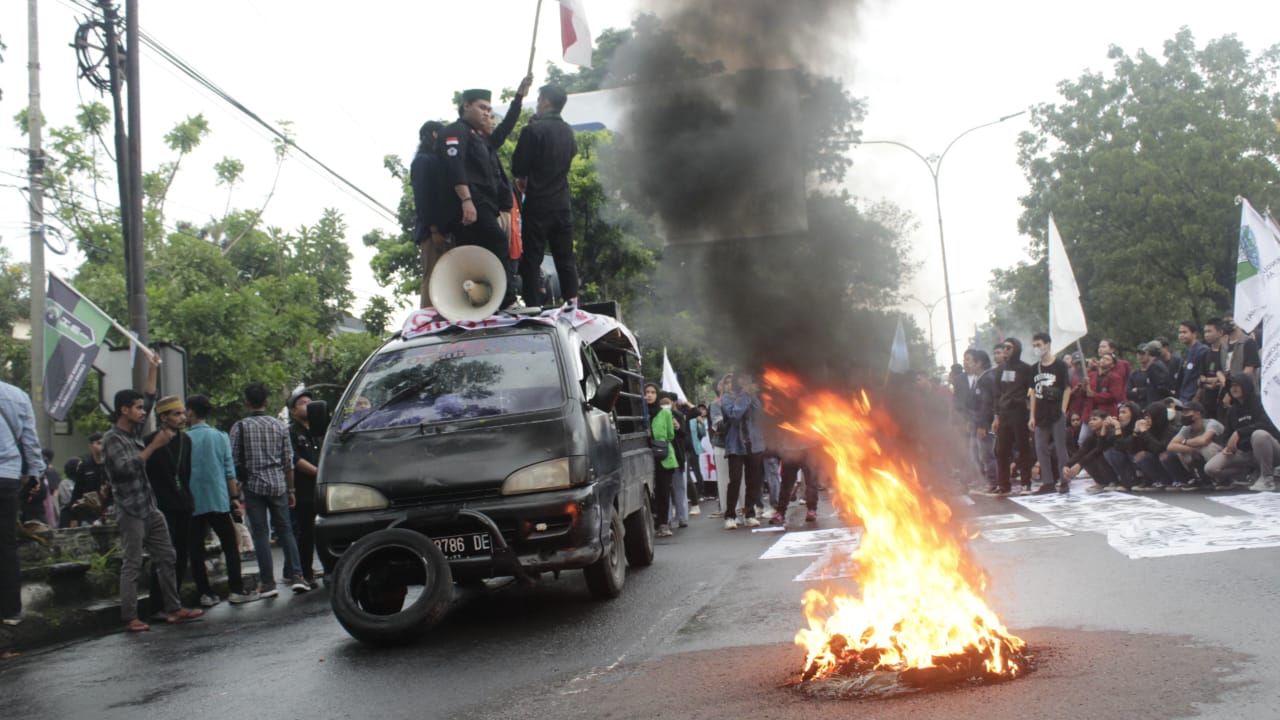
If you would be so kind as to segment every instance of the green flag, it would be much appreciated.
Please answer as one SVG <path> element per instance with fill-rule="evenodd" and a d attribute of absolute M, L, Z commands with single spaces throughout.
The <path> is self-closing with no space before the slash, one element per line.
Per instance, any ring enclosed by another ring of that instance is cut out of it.
<path fill-rule="evenodd" d="M 113 323 L 112 319 L 70 286 L 50 273 L 46 298 L 44 345 L 44 406 L 49 416 L 59 421 L 64 420 L 83 384 L 106 336 Z"/>

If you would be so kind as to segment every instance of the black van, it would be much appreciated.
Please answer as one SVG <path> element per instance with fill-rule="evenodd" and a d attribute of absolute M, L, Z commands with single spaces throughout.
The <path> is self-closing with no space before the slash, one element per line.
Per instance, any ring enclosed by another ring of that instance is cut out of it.
<path fill-rule="evenodd" d="M 407 641 L 424 633 L 448 607 L 454 584 L 479 584 L 486 578 L 512 576 L 531 583 L 542 573 L 582 568 L 590 592 L 597 600 L 615 597 L 622 591 L 627 565 L 645 566 L 654 560 L 654 528 L 651 511 L 653 460 L 645 425 L 639 357 L 632 335 L 613 317 L 583 310 L 506 320 L 498 327 L 466 329 L 454 326 L 430 334 L 399 333 L 368 358 L 329 418 L 327 408 L 313 404 L 312 429 L 324 433 L 318 483 L 317 552 L 328 576 L 335 616 L 355 638 L 381 644 Z"/>

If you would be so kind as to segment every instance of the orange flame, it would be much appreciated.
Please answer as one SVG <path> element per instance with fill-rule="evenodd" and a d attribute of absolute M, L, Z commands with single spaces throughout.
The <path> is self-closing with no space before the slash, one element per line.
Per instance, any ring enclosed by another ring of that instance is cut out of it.
<path fill-rule="evenodd" d="M 970 557 L 962 530 L 952 522 L 952 509 L 924 489 L 913 467 L 886 454 L 874 438 L 894 426 L 886 415 L 874 411 L 866 394 L 849 400 L 826 391 L 804 396 L 796 412 L 799 420 L 782 428 L 817 438 L 823 445 L 833 470 L 833 505 L 851 526 L 861 524 L 865 531 L 853 555 L 861 598 L 838 590 L 805 592 L 804 605 L 809 627 L 798 632 L 794 641 L 807 650 L 805 678 L 831 676 L 848 657 L 860 657 L 875 669 L 898 670 L 934 667 L 942 658 L 966 656 L 981 660 L 987 674 L 1009 678 L 1021 674 L 1022 640 L 1009 634 L 982 597 L 987 579 Z M 791 399 L 800 398 L 806 389 L 795 377 L 770 369 L 764 375 L 766 386 Z"/>

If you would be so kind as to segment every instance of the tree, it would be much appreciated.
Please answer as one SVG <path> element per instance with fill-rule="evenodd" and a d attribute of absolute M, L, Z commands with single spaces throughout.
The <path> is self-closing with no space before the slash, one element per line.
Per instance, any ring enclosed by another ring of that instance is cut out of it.
<path fill-rule="evenodd" d="M 25 263 L 13 263 L 7 248 L 0 246 L 0 379 L 21 387 L 27 387 L 30 379 L 30 361 L 29 344 L 13 338 L 15 324 L 29 322 L 29 266 Z"/>
<path fill-rule="evenodd" d="M 1033 131 L 1019 138 L 1019 161 L 1031 185 L 1018 228 L 1031 237 L 1030 260 L 994 274 L 994 306 L 1003 308 L 1007 322 L 1028 322 L 1042 328 L 1047 320 L 1046 232 L 1049 212 L 1054 215 L 1081 288 L 1083 305 L 1094 337 L 1110 336 L 1131 347 L 1158 334 L 1170 335 L 1180 319 L 1201 321 L 1226 311 L 1232 302 L 1239 218 L 1234 196 L 1244 195 L 1257 205 L 1280 203 L 1280 138 L 1275 119 L 1280 116 L 1280 95 L 1274 88 L 1280 61 L 1280 45 L 1253 56 L 1235 36 L 1226 36 L 1198 48 L 1186 28 L 1164 44 L 1161 59 L 1140 51 L 1134 57 L 1114 46 L 1107 55 L 1115 63 L 1111 74 L 1088 73 L 1059 85 L 1062 101 L 1033 107 Z"/>

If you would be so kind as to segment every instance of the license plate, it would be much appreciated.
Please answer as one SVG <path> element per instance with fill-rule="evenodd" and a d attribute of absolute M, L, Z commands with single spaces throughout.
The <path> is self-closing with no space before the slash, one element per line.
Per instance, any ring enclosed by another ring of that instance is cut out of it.
<path fill-rule="evenodd" d="M 492 552 L 491 538 L 488 533 L 481 532 L 432 538 L 434 542 L 448 560 L 490 556 Z"/>

